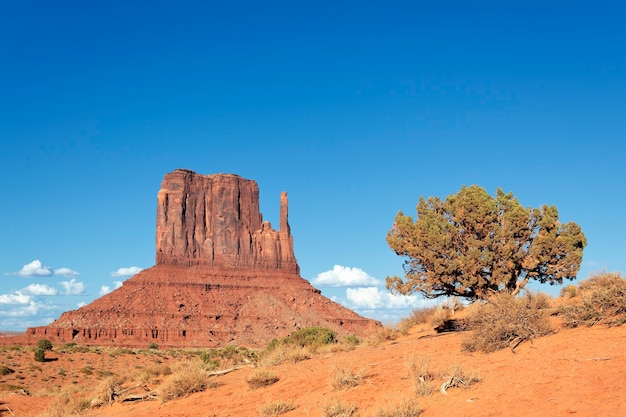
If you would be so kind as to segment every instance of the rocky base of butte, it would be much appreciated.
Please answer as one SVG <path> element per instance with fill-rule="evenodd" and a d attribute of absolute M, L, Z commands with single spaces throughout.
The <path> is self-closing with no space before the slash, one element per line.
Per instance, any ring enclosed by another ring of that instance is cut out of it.
<path fill-rule="evenodd" d="M 157 200 L 156 266 L 143 271 L 128 280 L 118 289 L 77 310 L 67 312 L 49 326 L 28 328 L 22 342 L 29 343 L 44 338 L 60 343 L 74 342 L 87 345 L 109 345 L 144 347 L 152 341 L 163 347 L 216 347 L 231 344 L 252 347 L 264 347 L 272 338 L 283 337 L 295 330 L 310 326 L 330 327 L 340 335 L 350 334 L 363 335 L 380 326 L 378 322 L 364 318 L 321 295 L 319 291 L 299 276 L 299 268 L 293 252 L 293 240 L 288 221 L 288 202 L 286 193 L 281 194 L 280 227 L 277 231 L 264 221 L 259 210 L 259 191 L 256 182 L 232 174 L 200 175 L 188 170 L 178 170 L 165 175 Z"/>

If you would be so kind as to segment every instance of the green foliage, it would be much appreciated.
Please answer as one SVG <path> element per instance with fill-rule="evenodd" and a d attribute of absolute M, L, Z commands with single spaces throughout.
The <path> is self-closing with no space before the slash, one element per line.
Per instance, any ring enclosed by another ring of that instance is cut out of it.
<path fill-rule="evenodd" d="M 157 344 L 154 342 L 150 342 L 148 345 L 148 349 L 156 349 L 154 350 L 158 349 L 158 344 Z"/>
<path fill-rule="evenodd" d="M 489 302 L 473 310 L 469 315 L 466 325 L 469 329 L 474 331 L 463 343 L 464 348 L 469 351 L 478 351 L 491 352 L 509 347 L 513 349 L 523 341 L 550 334 L 553 330 L 546 312 L 542 309 L 545 305 L 545 296 L 536 296 L 529 293 L 525 296 L 517 298 L 507 293 L 499 293 L 489 298 Z"/>
<path fill-rule="evenodd" d="M 324 327 L 312 326 L 295 331 L 285 338 L 279 339 L 273 339 L 266 348 L 267 351 L 271 351 L 282 345 L 293 345 L 301 347 L 318 346 L 331 344 L 337 342 L 336 335 L 332 330 Z"/>
<path fill-rule="evenodd" d="M 36 347 L 45 350 L 52 350 L 53 346 L 51 342 L 51 341 L 44 339 L 38 341 Z"/>
<path fill-rule="evenodd" d="M 41 348 L 36 348 L 34 351 L 34 360 L 40 362 L 45 362 L 46 358 L 45 357 L 45 350 Z"/>
<path fill-rule="evenodd" d="M 611 325 L 620 325 L 626 322 L 626 281 L 619 272 L 602 272 L 600 273 L 592 274 L 590 278 L 580 283 L 578 291 L 581 298 L 581 304 L 577 305 L 563 306 L 561 312 L 566 327 L 576 327 L 583 324 L 590 326 L 596 323 L 605 323 Z"/>
<path fill-rule="evenodd" d="M 574 279 L 579 270 L 586 239 L 580 227 L 574 223 L 560 224 L 556 207 L 545 205 L 539 208 L 524 208 L 511 193 L 506 194 L 498 188 L 496 198 L 491 197 L 483 188 L 474 185 L 462 188 L 456 195 L 451 195 L 444 201 L 436 197 L 420 198 L 417 208 L 417 219 L 399 212 L 386 240 L 395 253 L 406 258 L 404 265 L 405 279 L 396 276 L 387 278 L 387 288 L 394 293 L 407 294 L 418 292 L 429 298 L 444 296 L 458 296 L 472 301 L 488 298 L 492 293 L 502 291 L 516 295 L 531 280 L 552 284 Z"/>

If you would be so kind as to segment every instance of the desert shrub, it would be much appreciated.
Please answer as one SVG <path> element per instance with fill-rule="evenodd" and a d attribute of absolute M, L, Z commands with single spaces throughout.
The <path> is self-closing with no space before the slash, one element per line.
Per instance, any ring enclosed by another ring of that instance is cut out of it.
<path fill-rule="evenodd" d="M 36 347 L 45 350 L 52 350 L 53 346 L 50 340 L 44 339 L 37 341 Z"/>
<path fill-rule="evenodd" d="M 383 342 L 397 339 L 400 334 L 400 332 L 396 327 L 392 326 L 382 326 L 375 331 L 372 335 L 368 337 L 366 341 L 368 345 L 376 346 Z"/>
<path fill-rule="evenodd" d="M 160 388 L 160 395 L 163 402 L 169 401 L 178 398 L 186 397 L 193 393 L 201 392 L 214 386 L 208 373 L 201 368 L 198 363 L 186 362 L 182 362 L 167 380 L 163 384 Z"/>
<path fill-rule="evenodd" d="M 430 360 L 430 356 L 426 356 L 416 357 L 414 353 L 410 355 L 407 355 L 405 363 L 409 377 L 413 384 L 416 395 L 421 396 L 427 396 L 433 393 L 433 386 L 431 382 L 434 376 L 429 370 Z"/>
<path fill-rule="evenodd" d="M 135 378 L 139 382 L 143 383 L 150 382 L 155 382 L 159 377 L 171 375 L 172 371 L 169 365 L 163 364 L 156 365 L 142 368 Z"/>
<path fill-rule="evenodd" d="M 571 284 L 564 287 L 560 290 L 560 297 L 573 298 L 577 296 L 579 292 L 577 286 L 573 284 Z"/>
<path fill-rule="evenodd" d="M 344 403 L 337 399 L 336 399 L 330 403 L 324 404 L 320 407 L 322 412 L 322 417 L 350 417 L 355 415 L 357 407 L 351 404 Z"/>
<path fill-rule="evenodd" d="M 153 350 L 159 349 L 158 348 L 158 344 L 154 342 L 150 342 L 148 345 L 148 349 Z"/>
<path fill-rule="evenodd" d="M 6 366 L 0 366 L 0 376 L 3 376 L 11 374 L 15 372 L 14 370 Z"/>
<path fill-rule="evenodd" d="M 561 307 L 561 314 L 563 318 L 563 324 L 567 327 L 576 327 L 583 324 L 590 326 L 597 323 L 604 323 L 610 325 L 620 325 L 626 322 L 626 281 L 619 272 L 604 272 L 592 274 L 590 278 L 584 281 L 579 284 L 579 292 L 581 300 L 580 304 Z"/>
<path fill-rule="evenodd" d="M 544 304 L 543 300 L 530 293 L 518 298 L 506 293 L 497 293 L 489 299 L 487 303 L 473 310 L 466 323 L 470 330 L 475 331 L 463 341 L 463 347 L 469 351 L 478 351 L 491 352 L 508 347 L 515 348 L 521 342 L 552 333 L 553 329 L 546 314 L 540 307 Z"/>
<path fill-rule="evenodd" d="M 359 345 L 361 342 L 361 340 L 358 336 L 351 334 L 341 338 L 340 342 L 349 346 L 354 346 L 352 347 Z"/>
<path fill-rule="evenodd" d="M 34 351 L 34 360 L 40 362 L 45 362 L 46 358 L 45 357 L 45 350 L 41 348 L 36 348 Z"/>
<path fill-rule="evenodd" d="M 75 392 L 65 391 L 55 398 L 55 399 L 45 410 L 39 417 L 63 417 L 80 414 L 90 407 L 90 402 L 88 399 L 84 398 Z"/>
<path fill-rule="evenodd" d="M 330 380 L 332 388 L 336 390 L 347 388 L 351 388 L 357 386 L 362 380 L 365 369 L 363 369 L 358 372 L 349 364 L 342 364 L 336 363 L 332 371 Z"/>
<path fill-rule="evenodd" d="M 278 365 L 286 362 L 294 364 L 301 361 L 306 360 L 311 358 L 312 354 L 310 347 L 300 347 L 295 345 L 281 344 L 270 350 L 264 350 L 259 355 L 259 365 L 264 367 Z"/>
<path fill-rule="evenodd" d="M 292 333 L 286 338 L 288 343 L 297 345 L 303 347 L 310 346 L 331 344 L 336 342 L 336 336 L 334 331 L 324 327 L 314 326 L 301 329 Z"/>
<path fill-rule="evenodd" d="M 389 404 L 380 408 L 374 413 L 374 417 L 417 417 L 421 415 L 423 411 L 415 399 L 403 399 L 397 404 Z"/>
<path fill-rule="evenodd" d="M 461 366 L 457 365 L 448 370 L 444 372 L 443 375 L 444 382 L 441 386 L 441 393 L 446 394 L 446 389 L 453 387 L 457 387 L 466 388 L 480 381 L 481 377 L 477 371 L 467 371 L 463 370 Z"/>
<path fill-rule="evenodd" d="M 275 383 L 279 380 L 278 376 L 273 372 L 269 370 L 257 370 L 251 375 L 246 378 L 246 382 L 247 382 L 250 388 L 255 389 L 271 385 Z"/>
<path fill-rule="evenodd" d="M 401 333 L 405 334 L 405 329 L 407 330 L 416 325 L 424 324 L 429 322 L 436 308 L 437 307 L 427 307 L 425 308 L 420 308 L 412 310 L 410 315 L 400 320 L 398 327 Z"/>
<path fill-rule="evenodd" d="M 262 417 L 272 417 L 280 415 L 296 409 L 296 405 L 291 401 L 287 400 L 274 400 L 266 403 L 259 407 L 259 415 Z"/>
<path fill-rule="evenodd" d="M 90 405 L 94 406 L 108 404 L 112 403 L 121 390 L 122 385 L 125 381 L 125 379 L 121 377 L 117 376 L 110 376 L 101 381 L 95 390 L 94 395 L 91 401 L 90 400 Z"/>

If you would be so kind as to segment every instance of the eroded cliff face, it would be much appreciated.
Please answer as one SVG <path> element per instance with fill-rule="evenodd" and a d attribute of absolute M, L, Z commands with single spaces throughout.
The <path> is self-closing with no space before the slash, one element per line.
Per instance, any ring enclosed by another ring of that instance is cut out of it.
<path fill-rule="evenodd" d="M 149 342 L 156 342 L 162 347 L 221 346 L 231 343 L 252 347 L 263 347 L 273 338 L 283 337 L 300 328 L 311 326 L 329 327 L 340 335 L 355 334 L 362 336 L 380 326 L 378 322 L 364 318 L 325 297 L 306 280 L 299 276 L 299 267 L 294 256 L 293 241 L 288 221 L 288 201 L 286 192 L 280 195 L 280 223 L 278 232 L 262 219 L 259 209 L 259 190 L 256 182 L 231 174 L 200 175 L 188 170 L 179 169 L 165 175 L 157 199 L 156 265 L 127 280 L 121 287 L 77 310 L 65 312 L 54 322 L 47 326 L 29 328 L 21 339 L 4 338 L 3 343 L 33 343 L 42 338 L 61 343 L 74 342 L 89 345 L 107 345 L 145 347 Z"/>
<path fill-rule="evenodd" d="M 158 196 L 157 214 L 156 265 L 179 265 L 184 266 L 199 265 L 232 268 L 270 269 L 299 274 L 299 268 L 294 255 L 292 238 L 288 221 L 288 201 L 286 192 L 281 194 L 280 231 L 273 230 L 269 222 L 263 222 L 259 207 L 259 191 L 257 183 L 232 174 L 201 175 L 191 171 L 179 169 L 164 176 Z"/>

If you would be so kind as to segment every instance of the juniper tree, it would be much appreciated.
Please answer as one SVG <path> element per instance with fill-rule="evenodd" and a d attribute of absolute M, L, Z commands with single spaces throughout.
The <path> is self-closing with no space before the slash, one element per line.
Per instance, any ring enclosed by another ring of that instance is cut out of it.
<path fill-rule="evenodd" d="M 575 223 L 560 224 L 557 207 L 545 205 L 539 208 L 524 208 L 512 193 L 505 193 L 499 188 L 495 199 L 481 187 L 473 185 L 461 189 L 457 194 L 451 195 L 444 201 L 437 197 L 419 198 L 416 220 L 399 212 L 387 237 L 388 244 L 395 253 L 406 258 L 404 264 L 405 277 L 386 277 L 387 288 L 393 293 L 402 294 L 421 293 L 428 298 L 443 296 L 458 296 L 472 301 L 486 298 L 493 292 L 505 291 L 515 295 L 531 280 L 553 285 L 574 279 L 579 270 L 586 239 L 580 227 Z"/>

